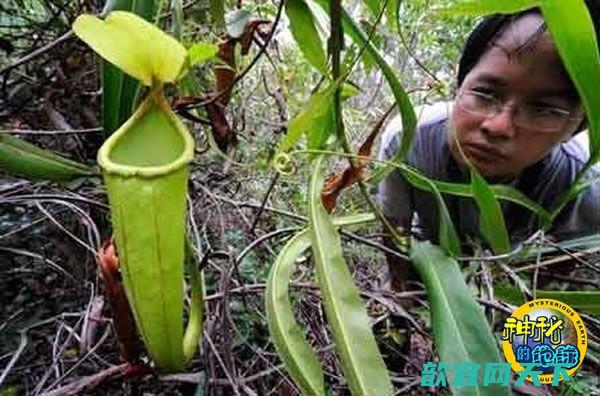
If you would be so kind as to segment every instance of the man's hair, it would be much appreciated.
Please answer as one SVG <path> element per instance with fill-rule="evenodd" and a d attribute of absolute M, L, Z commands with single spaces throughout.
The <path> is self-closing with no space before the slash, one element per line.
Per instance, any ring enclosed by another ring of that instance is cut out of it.
<path fill-rule="evenodd" d="M 485 17 L 482 21 L 478 23 L 467 39 L 463 48 L 459 64 L 457 79 L 457 87 L 461 86 L 466 76 L 475 66 L 488 48 L 489 44 L 493 42 L 498 36 L 502 34 L 511 23 L 522 16 L 529 13 L 540 13 L 539 8 L 533 8 L 519 13 L 507 15 L 497 14 Z M 599 42 L 600 22 L 600 0 L 585 0 L 586 5 L 591 16 L 596 34 L 596 41 Z M 536 33 L 523 45 L 526 46 L 533 42 L 545 31 L 546 27 L 545 22 Z"/>

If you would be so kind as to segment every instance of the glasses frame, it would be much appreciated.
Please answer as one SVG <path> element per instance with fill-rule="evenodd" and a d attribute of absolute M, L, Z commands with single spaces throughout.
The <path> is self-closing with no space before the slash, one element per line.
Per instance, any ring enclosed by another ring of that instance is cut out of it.
<path fill-rule="evenodd" d="M 573 112 L 558 107 L 548 106 L 514 105 L 505 104 L 504 101 L 493 95 L 474 90 L 466 89 L 460 91 L 456 100 L 458 106 L 465 112 L 478 116 L 488 118 L 496 115 L 506 108 L 514 108 L 517 110 L 511 117 L 511 121 L 515 126 L 520 128 L 545 132 L 558 132 L 564 129 L 570 121 L 579 120 L 580 123 L 584 118 L 571 116 Z M 524 108 L 551 110 L 564 114 L 563 121 L 555 127 L 549 128 L 542 128 L 538 125 L 533 126 L 526 122 L 518 119 L 519 110 Z M 470 95 L 479 99 L 483 99 L 490 102 L 490 109 L 487 111 L 478 111 L 465 107 L 463 99 L 465 95 Z"/>

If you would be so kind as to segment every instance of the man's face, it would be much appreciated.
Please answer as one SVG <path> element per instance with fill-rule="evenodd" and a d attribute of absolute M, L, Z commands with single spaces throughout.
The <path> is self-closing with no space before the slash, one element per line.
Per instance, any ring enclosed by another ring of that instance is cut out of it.
<path fill-rule="evenodd" d="M 528 14 L 513 22 L 486 51 L 462 83 L 451 117 L 450 145 L 453 157 L 460 163 L 466 164 L 463 153 L 484 177 L 493 180 L 516 176 L 527 167 L 542 159 L 553 147 L 573 134 L 583 118 L 583 111 L 577 99 L 573 97 L 573 91 L 558 55 L 547 32 L 537 39 L 533 45 L 516 52 L 514 51 L 529 41 L 543 22 L 538 15 Z M 523 122 L 523 114 L 546 114 L 546 109 L 556 109 L 570 113 L 570 117 L 560 125 L 559 130 L 543 131 L 536 127 L 537 123 Z M 479 92 L 485 98 L 496 98 L 504 107 L 487 116 L 466 111 L 468 98 L 479 98 Z M 514 123 L 516 112 L 520 112 L 518 122 Z"/>

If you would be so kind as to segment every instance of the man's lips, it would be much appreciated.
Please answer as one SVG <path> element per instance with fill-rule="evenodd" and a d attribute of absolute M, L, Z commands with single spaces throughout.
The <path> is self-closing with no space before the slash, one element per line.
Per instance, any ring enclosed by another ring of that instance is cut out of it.
<path fill-rule="evenodd" d="M 465 143 L 462 148 L 469 157 L 474 157 L 474 159 L 491 160 L 506 160 L 507 156 L 501 151 L 495 147 L 483 144 L 473 143 Z"/>

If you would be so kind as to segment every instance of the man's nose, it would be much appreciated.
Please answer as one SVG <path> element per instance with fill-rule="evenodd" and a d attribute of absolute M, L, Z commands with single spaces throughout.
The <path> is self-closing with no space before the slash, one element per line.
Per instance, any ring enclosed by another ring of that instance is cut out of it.
<path fill-rule="evenodd" d="M 493 114 L 487 117 L 482 123 L 481 128 L 490 138 L 501 139 L 510 139 L 514 137 L 515 131 L 515 127 L 513 122 L 514 110 L 511 106 L 504 106 L 499 109 Z"/>

